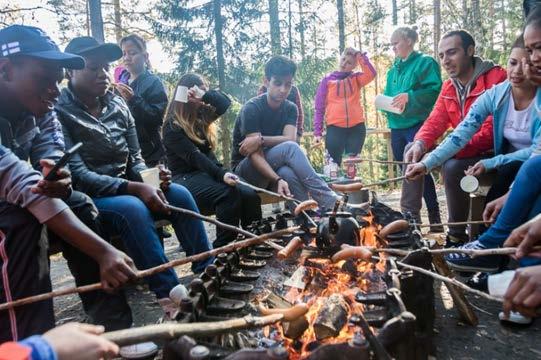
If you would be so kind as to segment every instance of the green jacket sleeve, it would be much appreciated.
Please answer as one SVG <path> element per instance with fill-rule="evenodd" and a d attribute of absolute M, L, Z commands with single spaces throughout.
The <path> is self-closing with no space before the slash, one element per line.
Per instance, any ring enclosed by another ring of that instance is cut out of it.
<path fill-rule="evenodd" d="M 422 59 L 422 62 L 416 72 L 417 82 L 413 89 L 408 91 L 408 102 L 402 115 L 404 118 L 417 116 L 423 114 L 429 113 L 433 106 L 440 92 L 442 83 L 441 75 L 439 66 L 433 58 L 427 56 Z"/>

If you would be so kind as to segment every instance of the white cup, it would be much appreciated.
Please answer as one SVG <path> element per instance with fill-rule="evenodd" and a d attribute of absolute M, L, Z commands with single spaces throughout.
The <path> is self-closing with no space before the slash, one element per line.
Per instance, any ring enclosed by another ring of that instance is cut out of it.
<path fill-rule="evenodd" d="M 477 191 L 479 187 L 479 181 L 475 176 L 469 175 L 467 175 L 462 178 L 460 182 L 460 186 L 462 190 L 468 193 L 472 193 Z"/>
<path fill-rule="evenodd" d="M 392 103 L 393 97 L 388 96 L 379 94 L 381 95 L 376 95 L 375 102 L 375 107 L 378 109 L 398 114 L 402 114 L 403 110 L 393 106 Z"/>
<path fill-rule="evenodd" d="M 160 169 L 156 167 L 152 168 L 151 168 L 140 171 L 140 174 L 144 183 L 152 186 L 156 188 L 160 188 L 160 179 L 159 175 L 160 173 Z"/>
<path fill-rule="evenodd" d="M 179 102 L 186 103 L 188 102 L 188 87 L 184 86 L 178 86 L 176 90 L 176 92 L 174 100 Z"/>

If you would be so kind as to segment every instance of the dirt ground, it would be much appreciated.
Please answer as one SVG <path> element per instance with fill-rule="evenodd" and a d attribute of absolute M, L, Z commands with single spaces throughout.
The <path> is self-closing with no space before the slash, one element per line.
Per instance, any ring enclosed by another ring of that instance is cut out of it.
<path fill-rule="evenodd" d="M 434 355 L 436 359 L 541 359 L 541 320 L 537 320 L 530 327 L 523 329 L 512 329 L 501 326 L 498 320 L 499 304 L 474 296 L 468 296 L 479 318 L 479 325 L 475 327 L 465 325 L 458 316 L 446 287 L 439 282 L 435 282 L 436 303 L 435 342 L 436 351 Z M 135 286 L 127 290 L 136 326 L 154 324 L 162 314 L 153 294 L 142 286 Z M 58 324 L 70 321 L 84 321 L 84 315 L 79 298 L 75 295 L 55 298 L 55 311 Z M 54 289 L 69 286 L 75 286 L 73 280 L 62 256 L 56 256 L 51 259 L 51 273 Z M 166 254 L 171 260 L 184 255 L 178 252 L 178 241 L 173 237 L 166 240 L 165 244 Z M 380 192 L 380 200 L 398 210 L 399 191 L 390 191 L 386 193 Z M 187 264 L 176 269 L 182 283 L 187 285 L 193 277 Z M 441 188 L 439 194 L 442 218 L 446 218 L 446 204 Z M 214 229 L 207 227 L 210 238 L 214 239 Z M 269 206 L 266 210 L 271 211 Z"/>

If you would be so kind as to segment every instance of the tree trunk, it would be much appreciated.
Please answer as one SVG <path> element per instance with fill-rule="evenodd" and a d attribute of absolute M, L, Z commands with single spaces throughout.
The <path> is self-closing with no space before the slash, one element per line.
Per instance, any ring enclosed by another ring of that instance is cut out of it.
<path fill-rule="evenodd" d="M 466 0 L 462 0 L 462 5 L 463 23 L 463 28 L 469 30 L 470 30 L 469 23 L 468 18 L 469 20 L 468 13 L 468 1 Z"/>
<path fill-rule="evenodd" d="M 90 14 L 89 5 L 88 1 L 85 1 L 86 20 L 86 28 L 87 36 L 89 36 L 91 35 L 90 24 Z"/>
<path fill-rule="evenodd" d="M 278 0 L 269 0 L 269 18 L 271 41 L 271 50 L 273 55 L 281 54 L 281 47 L 280 30 L 279 15 Z"/>
<path fill-rule="evenodd" d="M 303 61 L 305 58 L 305 30 L 304 23 L 303 4 L 303 0 L 298 0 L 299 20 L 300 45 L 301 57 Z"/>
<path fill-rule="evenodd" d="M 495 16 L 495 9 L 494 2 L 492 1 L 488 1 L 489 10 L 488 11 L 492 26 L 489 27 L 489 42 L 490 52 L 494 51 L 494 30 L 495 20 L 494 22 Z"/>
<path fill-rule="evenodd" d="M 505 0 L 501 0 L 501 10 L 502 22 L 503 46 L 503 53 L 506 54 L 508 53 L 507 34 L 507 26 L 505 12 L 506 7 Z"/>
<path fill-rule="evenodd" d="M 223 21 L 221 13 L 221 0 L 213 0 L 214 29 L 215 33 L 216 49 L 216 59 L 217 71 L 219 87 L 222 91 L 226 91 L 225 74 L 225 65 L 223 47 L 223 37 L 222 33 Z M 220 127 L 219 138 L 222 149 L 223 161 L 225 164 L 229 164 L 230 160 L 230 137 L 227 117 L 222 117 L 220 121 Z"/>
<path fill-rule="evenodd" d="M 101 0 L 89 0 L 89 8 L 91 29 L 91 33 L 94 38 L 98 40 L 98 42 L 103 43 L 104 41 L 104 35 L 103 20 L 101 8 Z"/>
<path fill-rule="evenodd" d="M 392 0 L 392 22 L 393 26 L 397 26 L 398 22 L 398 11 L 397 0 Z"/>
<path fill-rule="evenodd" d="M 292 58 L 293 54 L 293 47 L 292 28 L 292 18 L 291 1 L 293 0 L 288 0 L 288 28 L 289 48 L 289 57 Z"/>
<path fill-rule="evenodd" d="M 434 56 L 437 60 L 438 58 L 438 45 L 441 35 L 441 0 L 434 0 L 433 2 L 434 16 L 434 27 L 433 31 L 434 37 Z"/>
<path fill-rule="evenodd" d="M 417 19 L 417 10 L 415 0 L 410 0 L 409 5 L 410 16 L 409 21 L 410 19 L 410 25 L 414 25 L 416 23 Z"/>
<path fill-rule="evenodd" d="M 474 38 L 478 41 L 476 41 L 479 45 L 480 50 L 475 49 L 478 54 L 482 54 L 486 50 L 485 37 L 484 31 L 481 19 L 480 0 L 472 0 L 472 12 L 471 10 L 472 16 L 472 27 Z"/>
<path fill-rule="evenodd" d="M 122 27 L 121 14 L 121 9 L 120 0 L 113 0 L 114 11 L 115 31 L 116 40 L 117 44 L 120 44 L 120 40 L 122 39 L 123 35 Z"/>
<path fill-rule="evenodd" d="M 343 0 L 337 0 L 338 21 L 339 39 L 339 50 L 340 54 L 344 51 L 345 47 L 345 28 L 344 11 Z"/>

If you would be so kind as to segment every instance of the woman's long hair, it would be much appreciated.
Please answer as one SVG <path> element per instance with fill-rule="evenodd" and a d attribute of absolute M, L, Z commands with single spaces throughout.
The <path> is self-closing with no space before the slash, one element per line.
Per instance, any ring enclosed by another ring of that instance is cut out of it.
<path fill-rule="evenodd" d="M 214 122 L 218 117 L 215 112 L 215 107 L 206 104 L 202 104 L 198 107 L 191 103 L 184 103 L 173 100 L 169 104 L 165 118 L 167 126 L 176 126 L 181 128 L 191 140 L 202 145 L 207 141 L 211 149 L 215 150 L 216 140 L 216 127 Z M 182 76 L 178 82 L 175 89 L 179 86 L 185 86 L 190 89 L 195 85 L 199 87 L 208 86 L 206 81 L 201 75 L 190 73 Z"/>

